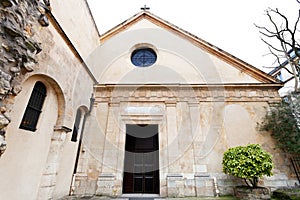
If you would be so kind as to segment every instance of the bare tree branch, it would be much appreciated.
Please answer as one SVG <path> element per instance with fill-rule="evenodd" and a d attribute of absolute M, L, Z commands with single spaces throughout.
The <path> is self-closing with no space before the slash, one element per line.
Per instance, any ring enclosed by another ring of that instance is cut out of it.
<path fill-rule="evenodd" d="M 286 66 L 282 67 L 289 73 L 293 75 L 293 72 L 289 70 Z"/>
<path fill-rule="evenodd" d="M 254 25 L 259 29 L 259 33 L 265 38 L 260 38 L 268 47 L 270 54 L 274 56 L 275 60 L 273 64 L 277 63 L 281 68 L 286 70 L 286 71 L 294 76 L 295 83 L 294 88 L 296 92 L 298 87 L 300 67 L 298 63 L 300 59 L 300 48 L 298 40 L 297 41 L 296 36 L 299 32 L 298 26 L 300 19 L 300 9 L 298 12 L 298 16 L 295 23 L 291 29 L 290 26 L 290 22 L 288 18 L 276 8 L 276 9 L 269 8 L 265 11 L 268 19 L 271 25 L 272 26 L 264 26 Z M 300 3 L 300 0 L 297 0 L 298 3 Z"/>
<path fill-rule="evenodd" d="M 276 59 L 273 64 L 275 64 L 276 61 L 280 66 L 280 58 L 278 57 L 281 57 L 277 54 L 273 52 L 273 48 L 274 49 L 278 51 L 281 51 L 276 49 L 271 45 L 268 46 L 270 53 L 271 51 L 271 53 Z"/>

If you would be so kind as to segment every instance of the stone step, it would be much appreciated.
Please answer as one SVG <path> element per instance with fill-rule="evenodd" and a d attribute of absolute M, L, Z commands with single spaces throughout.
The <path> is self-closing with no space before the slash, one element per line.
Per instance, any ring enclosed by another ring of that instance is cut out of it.
<path fill-rule="evenodd" d="M 72 196 L 68 196 L 60 199 L 58 200 L 111 200 L 109 199 L 116 200 L 166 200 L 165 198 L 157 197 L 121 197 L 113 198 L 101 196 L 88 196 L 80 197 Z"/>
<path fill-rule="evenodd" d="M 167 200 L 165 198 L 157 197 L 129 197 L 128 200 Z"/>
<path fill-rule="evenodd" d="M 133 198 L 129 198 L 129 200 L 154 200 L 154 198 L 148 197 L 141 197 L 139 198 L 135 197 L 131 197 Z"/>
<path fill-rule="evenodd" d="M 124 198 L 120 198 L 120 200 L 166 200 L 166 198 L 156 197 L 128 197 L 130 198 L 122 197 Z"/>

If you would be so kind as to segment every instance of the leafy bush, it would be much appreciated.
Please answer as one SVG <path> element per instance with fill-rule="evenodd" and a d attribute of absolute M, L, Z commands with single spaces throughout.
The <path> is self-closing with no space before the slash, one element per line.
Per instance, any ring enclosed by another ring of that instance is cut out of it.
<path fill-rule="evenodd" d="M 265 175 L 270 176 L 272 175 L 273 163 L 271 154 L 263 150 L 259 144 L 250 144 L 246 146 L 238 146 L 233 148 L 229 148 L 224 154 L 223 159 L 223 173 L 228 174 L 241 178 L 243 178 L 248 186 L 253 188 L 257 187 L 258 179 Z"/>
<path fill-rule="evenodd" d="M 266 114 L 261 124 L 258 124 L 261 131 L 270 131 L 272 137 L 276 140 L 277 146 L 287 153 L 293 153 L 300 154 L 300 131 L 299 127 L 300 107 L 300 102 L 299 97 L 295 97 L 292 101 L 287 102 L 283 101 L 279 104 L 273 107 L 270 112 Z"/>

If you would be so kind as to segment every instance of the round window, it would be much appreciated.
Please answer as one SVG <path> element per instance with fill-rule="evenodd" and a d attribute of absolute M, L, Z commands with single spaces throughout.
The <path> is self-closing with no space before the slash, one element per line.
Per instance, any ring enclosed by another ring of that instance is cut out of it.
<path fill-rule="evenodd" d="M 141 48 L 134 51 L 133 52 L 131 56 L 131 61 L 135 66 L 142 67 L 147 67 L 152 65 L 156 62 L 157 58 L 155 51 L 150 48 Z"/>

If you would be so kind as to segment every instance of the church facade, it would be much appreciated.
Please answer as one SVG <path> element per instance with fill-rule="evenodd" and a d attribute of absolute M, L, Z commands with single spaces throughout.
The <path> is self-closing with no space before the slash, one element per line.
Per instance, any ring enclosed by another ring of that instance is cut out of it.
<path fill-rule="evenodd" d="M 7 126 L 6 135 L 7 148 L 0 160 L 0 172 L 1 182 L 0 197 L 8 199 L 56 199 L 68 195 L 97 195 L 118 196 L 134 194 L 151 194 L 163 197 L 206 196 L 233 194 L 233 187 L 240 184 L 239 180 L 222 172 L 222 155 L 229 147 L 258 143 L 266 150 L 273 154 L 273 160 L 275 165 L 274 176 L 262 179 L 260 184 L 274 189 L 278 187 L 294 185 L 296 180 L 291 174 L 291 167 L 282 152 L 275 148 L 275 144 L 269 133 L 257 131 L 257 126 L 272 104 L 281 101 L 277 90 L 283 86 L 278 80 L 215 46 L 183 30 L 145 10 L 137 14 L 99 37 L 86 1 L 82 0 L 75 3 L 66 2 L 52 3 L 52 10 L 46 14 L 50 20 L 49 27 L 38 30 L 35 37 L 40 40 L 43 46 L 41 53 L 37 55 L 38 63 L 33 72 L 27 73 L 21 81 L 22 91 L 16 96 L 10 113 L 11 123 Z M 28 111 L 33 107 L 38 111 L 36 123 L 31 123 L 33 113 Z"/>

